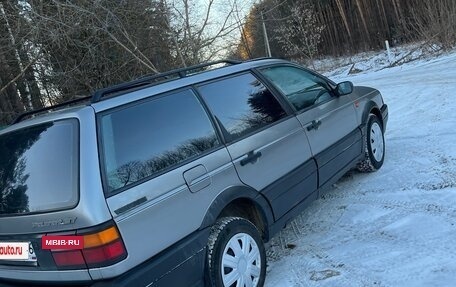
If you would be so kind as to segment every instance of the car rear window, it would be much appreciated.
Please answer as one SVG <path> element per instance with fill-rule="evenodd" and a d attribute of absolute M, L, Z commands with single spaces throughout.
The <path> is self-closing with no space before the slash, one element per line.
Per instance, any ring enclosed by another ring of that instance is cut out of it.
<path fill-rule="evenodd" d="M 145 101 L 110 111 L 101 116 L 101 134 L 106 191 L 109 194 L 122 191 L 121 189 L 135 183 L 139 183 L 198 157 L 220 145 L 209 117 L 195 95 L 191 90 L 184 90 L 165 95 L 151 98 Z"/>
<path fill-rule="evenodd" d="M 78 197 L 78 122 L 75 118 L 45 123 L 25 128 L 0 135 L 0 216 L 22 215 L 71 208 L 77 204 Z"/>

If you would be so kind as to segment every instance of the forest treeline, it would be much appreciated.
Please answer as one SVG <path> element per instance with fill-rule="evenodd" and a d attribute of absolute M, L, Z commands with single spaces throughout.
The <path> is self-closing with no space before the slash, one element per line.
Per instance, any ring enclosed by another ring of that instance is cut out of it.
<path fill-rule="evenodd" d="M 224 56 L 245 59 L 265 56 L 264 27 L 267 32 L 272 56 L 287 58 L 303 62 L 311 60 L 318 56 L 350 54 L 365 50 L 382 49 L 386 39 L 393 45 L 414 41 L 432 44 L 439 49 L 447 49 L 453 47 L 456 41 L 456 0 L 257 0 L 245 17 L 240 8 L 248 2 L 233 0 L 146 0 L 124 1 L 102 0 L 0 0 L 0 127 L 11 123 L 20 113 L 88 95 L 97 89 L 139 77 L 146 74 L 153 74 L 216 59 Z"/>
<path fill-rule="evenodd" d="M 419 41 L 428 44 L 437 44 L 438 49 L 448 49 L 454 46 L 456 42 L 456 0 L 307 0 L 303 1 L 295 0 L 264 0 L 253 6 L 247 18 L 243 30 L 241 41 L 234 54 L 244 58 L 253 58 L 265 55 L 265 48 L 262 23 L 262 15 L 267 29 L 271 54 L 277 57 L 291 58 L 300 61 L 306 61 L 322 55 L 331 55 L 336 56 L 356 53 L 362 51 L 384 49 L 386 39 L 392 45 L 397 45 L 409 42 Z"/>

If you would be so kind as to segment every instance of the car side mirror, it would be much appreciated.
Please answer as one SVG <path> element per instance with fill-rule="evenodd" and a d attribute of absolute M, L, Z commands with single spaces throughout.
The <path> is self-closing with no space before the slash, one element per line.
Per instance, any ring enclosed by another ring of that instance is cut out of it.
<path fill-rule="evenodd" d="M 353 92 L 353 87 L 354 87 L 352 82 L 348 81 L 346 81 L 339 83 L 336 87 L 336 91 L 339 96 L 341 96 L 349 94 Z"/>

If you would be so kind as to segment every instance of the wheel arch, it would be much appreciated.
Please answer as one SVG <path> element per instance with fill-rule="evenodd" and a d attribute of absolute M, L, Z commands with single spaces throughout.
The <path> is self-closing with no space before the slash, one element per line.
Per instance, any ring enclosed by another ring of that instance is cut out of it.
<path fill-rule="evenodd" d="M 381 123 L 383 128 L 383 118 L 380 109 L 374 101 L 370 101 L 366 104 L 362 117 L 362 124 L 366 126 L 369 118 L 369 115 L 372 114 L 376 115 Z"/>
<path fill-rule="evenodd" d="M 245 218 L 251 221 L 260 231 L 265 241 L 269 241 L 269 227 L 274 221 L 272 210 L 267 200 L 258 192 L 251 187 L 243 186 L 232 186 L 222 191 L 212 202 L 206 213 L 200 228 L 203 229 L 212 226 L 219 218 L 229 216 L 236 216 Z"/>

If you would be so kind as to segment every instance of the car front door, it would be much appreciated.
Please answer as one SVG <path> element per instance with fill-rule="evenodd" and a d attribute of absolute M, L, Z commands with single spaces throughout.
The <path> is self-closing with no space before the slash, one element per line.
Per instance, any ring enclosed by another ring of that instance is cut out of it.
<path fill-rule="evenodd" d="M 197 88 L 214 116 L 224 136 L 226 145 L 241 181 L 264 194 L 271 204 L 276 218 L 280 218 L 290 209 L 313 194 L 316 196 L 317 184 L 317 171 L 315 162 L 312 157 L 308 141 L 300 123 L 290 110 L 288 114 L 271 92 L 252 73 L 243 73 L 199 85 Z"/>
<path fill-rule="evenodd" d="M 350 97 L 337 95 L 332 86 L 326 79 L 304 69 L 291 65 L 281 65 L 264 68 L 260 71 L 288 101 L 296 112 L 296 116 L 308 137 L 312 152 L 317 162 L 319 173 L 319 186 L 324 185 L 335 175 L 359 156 L 362 151 L 361 131 L 358 126 L 355 109 Z"/>

